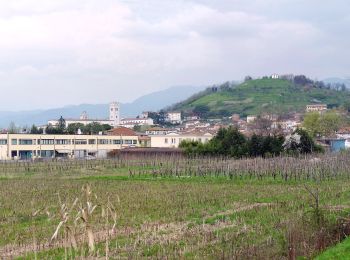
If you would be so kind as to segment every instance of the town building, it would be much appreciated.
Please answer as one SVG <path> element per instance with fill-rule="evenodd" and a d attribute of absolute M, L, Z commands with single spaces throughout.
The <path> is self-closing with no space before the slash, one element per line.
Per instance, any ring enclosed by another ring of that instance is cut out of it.
<path fill-rule="evenodd" d="M 247 116 L 247 118 L 246 122 L 249 123 L 253 123 L 257 118 L 257 116 Z"/>
<path fill-rule="evenodd" d="M 278 79 L 281 77 L 277 74 L 272 74 L 271 77 L 273 79 Z"/>
<path fill-rule="evenodd" d="M 325 104 L 309 104 L 311 105 L 307 105 L 306 108 L 306 112 L 322 112 L 327 110 L 327 105 Z"/>
<path fill-rule="evenodd" d="M 171 133 L 177 132 L 177 130 L 175 129 L 165 128 L 157 127 L 153 127 L 146 130 L 146 132 L 147 135 L 165 135 Z"/>
<path fill-rule="evenodd" d="M 180 124 L 182 123 L 181 112 L 170 112 L 166 113 L 166 116 L 165 121 L 173 124 Z"/>
<path fill-rule="evenodd" d="M 213 138 L 213 134 L 209 133 L 197 132 L 193 132 L 191 133 L 171 133 L 164 135 L 156 135 L 150 136 L 151 140 L 151 147 L 164 148 L 178 148 L 180 143 L 184 140 L 191 141 L 198 141 L 203 143 L 207 142 Z"/>
<path fill-rule="evenodd" d="M 154 125 L 154 122 L 152 118 L 124 118 L 120 120 L 120 125 L 129 128 L 134 128 L 136 126 L 150 126 Z"/>

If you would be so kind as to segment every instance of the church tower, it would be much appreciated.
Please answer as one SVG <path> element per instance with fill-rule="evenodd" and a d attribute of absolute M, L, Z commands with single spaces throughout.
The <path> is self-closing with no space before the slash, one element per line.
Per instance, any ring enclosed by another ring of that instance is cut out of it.
<path fill-rule="evenodd" d="M 110 103 L 109 113 L 110 115 L 109 120 L 114 122 L 111 124 L 115 127 L 118 127 L 116 126 L 120 125 L 120 103 L 118 102 L 114 102 Z"/>

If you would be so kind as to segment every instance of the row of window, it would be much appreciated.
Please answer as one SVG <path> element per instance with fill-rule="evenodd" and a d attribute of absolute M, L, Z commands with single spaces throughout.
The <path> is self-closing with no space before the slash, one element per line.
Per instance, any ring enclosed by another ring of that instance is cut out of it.
<path fill-rule="evenodd" d="M 176 138 L 170 138 L 170 143 L 172 144 L 176 144 L 177 141 Z M 206 142 L 210 139 L 206 138 L 202 140 L 202 138 L 197 138 L 197 141 L 201 142 L 204 141 Z M 191 140 L 190 138 L 186 138 L 186 139 L 179 138 L 179 142 L 180 144 L 182 140 L 186 140 L 190 141 Z M 167 138 L 164 139 L 165 144 L 168 144 L 169 143 L 169 139 Z M 196 139 L 192 139 L 194 141 Z"/>
<path fill-rule="evenodd" d="M 73 140 L 69 139 L 43 139 L 39 140 L 25 139 L 11 139 L 11 145 L 36 145 L 36 143 L 39 145 L 69 145 L 73 144 L 80 145 L 95 145 L 96 143 L 96 139 L 77 139 Z M 104 145 L 119 144 L 135 145 L 137 144 L 137 140 L 122 140 L 118 139 L 114 140 L 110 139 L 98 139 L 98 144 Z M 0 145 L 6 145 L 8 140 L 4 139 L 0 139 Z"/>

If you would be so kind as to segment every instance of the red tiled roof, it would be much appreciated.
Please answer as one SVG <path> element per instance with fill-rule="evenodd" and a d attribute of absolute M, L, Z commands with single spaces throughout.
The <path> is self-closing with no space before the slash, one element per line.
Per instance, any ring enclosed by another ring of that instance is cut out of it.
<path fill-rule="evenodd" d="M 123 136 L 138 136 L 135 131 L 134 131 L 131 129 L 124 127 L 119 127 L 112 129 L 108 131 L 108 135 Z"/>

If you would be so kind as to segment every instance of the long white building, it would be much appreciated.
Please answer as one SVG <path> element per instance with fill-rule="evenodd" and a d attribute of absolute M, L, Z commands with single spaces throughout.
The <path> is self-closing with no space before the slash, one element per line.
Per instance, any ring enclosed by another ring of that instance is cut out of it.
<path fill-rule="evenodd" d="M 116 131 L 110 135 L 46 135 L 42 134 L 38 135 L 26 134 L 0 134 L 0 160 L 34 159 L 37 158 L 53 158 L 57 157 L 76 158 L 84 158 L 88 156 L 92 156 L 98 158 L 102 158 L 106 157 L 109 151 L 121 149 L 129 147 L 138 147 L 139 145 L 138 136 L 136 135 Z"/>

